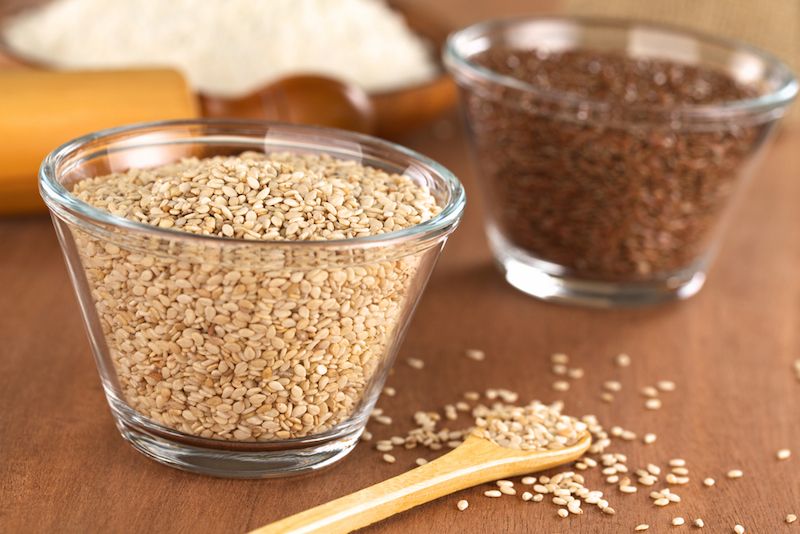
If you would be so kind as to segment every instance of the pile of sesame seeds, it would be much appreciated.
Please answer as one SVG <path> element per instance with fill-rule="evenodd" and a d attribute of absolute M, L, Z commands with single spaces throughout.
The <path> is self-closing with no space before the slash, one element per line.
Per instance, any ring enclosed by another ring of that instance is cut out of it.
<path fill-rule="evenodd" d="M 681 488 L 689 486 L 694 480 L 687 460 L 679 457 L 672 458 L 660 465 L 651 462 L 641 466 L 629 466 L 627 455 L 613 451 L 615 440 L 639 442 L 637 433 L 619 426 L 604 427 L 595 416 L 588 415 L 575 420 L 584 423 L 580 426 L 592 434 L 593 442 L 587 454 L 562 471 L 556 473 L 522 477 L 519 481 L 509 480 L 497 480 L 490 489 L 480 489 L 483 496 L 493 499 L 514 497 L 525 503 L 551 502 L 556 508 L 557 517 L 564 518 L 582 514 L 595 507 L 604 514 L 615 515 L 622 506 L 618 504 L 611 505 L 610 500 L 622 501 L 640 492 L 647 496 L 654 510 L 679 509 L 683 500 Z M 378 440 L 376 448 L 409 449 L 425 446 L 434 451 L 457 447 L 468 434 L 468 429 L 449 431 L 446 424 L 463 416 L 474 416 L 475 410 L 471 403 L 500 399 L 506 408 L 518 402 L 519 394 L 513 391 L 494 388 L 481 393 L 470 391 L 464 393 L 461 401 L 446 405 L 440 411 L 418 412 L 413 417 L 418 426 L 405 436 L 394 436 L 387 440 Z M 646 398 L 656 398 L 679 389 L 672 380 L 658 380 L 640 390 Z M 665 522 L 672 528 L 687 526 L 697 529 L 709 527 L 708 521 L 704 518 L 672 515 Z M 553 354 L 551 361 L 552 369 L 555 375 L 568 376 L 570 358 L 563 354 Z M 741 524 L 724 526 L 712 524 L 709 528 L 737 533 L 746 531 Z M 733 483 L 745 476 L 741 469 L 732 468 L 723 475 Z M 631 366 L 631 358 L 625 354 L 613 358 L 618 368 Z M 656 433 L 646 432 L 640 440 L 643 445 L 653 444 L 657 438 Z M 774 454 L 778 460 L 785 461 L 791 457 L 790 449 L 780 449 Z M 630 528 L 635 531 L 651 530 L 651 523 L 633 523 Z M 702 487 L 709 488 L 716 485 L 716 479 L 706 476 L 702 481 Z M 457 510 L 464 511 L 469 507 L 468 499 L 460 499 L 456 504 Z M 622 391 L 622 383 L 614 380 L 606 382 L 615 391 Z M 794 514 L 788 514 L 783 519 L 787 525 L 798 520 Z M 553 405 L 561 415 L 565 404 L 557 400 Z M 602 476 L 606 486 L 591 482 L 598 474 Z M 417 466 L 428 462 L 422 458 L 417 458 Z"/>
<path fill-rule="evenodd" d="M 146 224 L 188 233 L 238 239 L 235 247 L 226 248 L 217 240 L 182 240 L 133 234 L 116 236 L 112 240 L 91 230 L 72 230 L 122 396 L 131 407 L 154 423 L 195 436 L 232 441 L 269 441 L 303 437 L 327 431 L 353 416 L 389 353 L 424 251 L 397 245 L 390 254 L 378 251 L 352 256 L 311 244 L 296 252 L 278 244 L 260 248 L 254 241 L 320 241 L 380 234 L 416 225 L 434 216 L 440 210 L 430 190 L 406 177 L 326 155 L 249 153 L 183 161 L 150 169 L 135 169 L 79 181 L 71 192 L 78 198 L 109 213 Z"/>

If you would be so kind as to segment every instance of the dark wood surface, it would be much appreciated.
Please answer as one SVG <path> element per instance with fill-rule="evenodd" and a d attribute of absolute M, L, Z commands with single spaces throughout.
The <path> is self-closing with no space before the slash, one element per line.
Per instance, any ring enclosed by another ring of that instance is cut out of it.
<path fill-rule="evenodd" d="M 378 401 L 402 432 L 416 409 L 432 409 L 458 399 L 464 390 L 503 386 L 518 391 L 523 399 L 555 400 L 547 356 L 565 351 L 586 373 L 566 396 L 569 413 L 596 413 L 604 423 L 659 435 L 655 445 L 622 444 L 614 449 L 628 454 L 632 468 L 681 456 L 689 462 L 692 483 L 676 490 L 684 500 L 666 509 L 655 509 L 645 491 L 629 496 L 608 488 L 617 516 L 604 516 L 595 510 L 562 521 L 551 503 L 526 504 L 515 498 L 487 499 L 478 487 L 434 502 L 370 527 L 366 532 L 509 532 L 630 532 L 638 523 L 650 523 L 650 532 L 668 532 L 672 517 L 704 518 L 707 532 L 729 532 L 737 522 L 758 533 L 792 532 L 800 527 L 782 522 L 786 513 L 800 514 L 800 384 L 792 373 L 792 361 L 800 356 L 800 131 L 784 131 L 767 154 L 733 220 L 706 288 L 690 301 L 642 310 L 600 311 L 540 303 L 511 289 L 493 268 L 482 231 L 481 202 L 458 122 L 450 122 L 403 141 L 450 167 L 465 183 L 470 198 L 465 221 L 448 244 L 415 316 L 399 358 L 420 357 L 427 363 L 422 372 L 399 362 L 389 380 L 398 396 Z M 243 532 L 410 469 L 418 452 L 398 452 L 398 463 L 389 466 L 366 444 L 325 472 L 292 479 L 253 481 L 222 480 L 184 473 L 156 464 L 136 452 L 119 437 L 106 405 L 67 274 L 50 221 L 44 216 L 0 221 L 0 532 Z M 527 11 L 524 1 L 454 9 L 460 2 L 451 0 L 436 8 L 459 24 L 491 14 Z M 647 412 L 637 389 L 661 379 L 675 380 L 679 390 L 664 397 L 663 410 Z M 598 400 L 603 380 L 618 378 L 625 387 L 610 406 Z M 634 364 L 623 371 L 614 367 L 612 357 L 623 350 L 631 355 Z M 465 348 L 484 348 L 488 359 L 475 363 L 462 356 Z M 777 448 L 793 448 L 795 456 L 784 463 L 774 459 Z M 730 482 L 723 474 L 734 467 L 744 470 L 745 478 Z M 704 488 L 700 482 L 706 475 L 718 479 L 715 488 Z M 376 437 L 390 436 L 392 430 L 371 424 Z M 455 502 L 469 498 L 470 509 L 458 513 Z"/>

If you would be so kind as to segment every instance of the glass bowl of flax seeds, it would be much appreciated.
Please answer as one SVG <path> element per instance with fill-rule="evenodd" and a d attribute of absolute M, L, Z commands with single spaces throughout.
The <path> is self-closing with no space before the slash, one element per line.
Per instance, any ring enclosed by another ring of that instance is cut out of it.
<path fill-rule="evenodd" d="M 483 22 L 452 34 L 445 47 L 445 62 L 460 87 L 462 106 L 486 202 L 488 235 L 494 256 L 510 284 L 541 299 L 608 307 L 648 304 L 693 296 L 702 286 L 734 200 L 783 114 L 799 90 L 797 80 L 783 63 L 766 53 L 744 44 L 669 27 L 621 20 L 586 18 L 533 17 Z"/>

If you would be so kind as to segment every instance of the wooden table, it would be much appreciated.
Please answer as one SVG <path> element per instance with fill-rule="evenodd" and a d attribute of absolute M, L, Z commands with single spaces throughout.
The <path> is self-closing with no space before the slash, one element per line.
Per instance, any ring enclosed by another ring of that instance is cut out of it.
<path fill-rule="evenodd" d="M 800 354 L 800 178 L 800 131 L 784 131 L 767 155 L 733 221 L 706 288 L 692 300 L 647 310 L 599 311 L 541 303 L 510 288 L 492 266 L 482 230 L 482 205 L 458 122 L 449 121 L 403 142 L 449 166 L 465 183 L 470 198 L 465 220 L 449 243 L 416 314 L 390 382 L 398 396 L 379 400 L 399 431 L 409 428 L 411 414 L 458 400 L 462 392 L 502 386 L 520 392 L 522 400 L 563 398 L 551 389 L 550 353 L 565 352 L 587 373 L 566 396 L 569 413 L 596 413 L 604 423 L 659 435 L 655 444 L 623 443 L 614 449 L 628 454 L 632 468 L 683 456 L 690 464 L 691 484 L 676 489 L 683 502 L 656 510 L 645 491 L 627 496 L 599 482 L 599 472 L 588 478 L 608 493 L 618 515 L 606 516 L 593 509 L 582 516 L 561 520 L 550 503 L 524 503 L 517 498 L 487 499 L 478 487 L 440 500 L 367 528 L 367 532 L 405 533 L 414 532 L 630 532 L 638 523 L 650 523 L 650 532 L 667 532 L 673 517 L 703 518 L 709 532 L 728 532 L 736 522 L 748 526 L 748 532 L 777 533 L 800 528 L 783 523 L 785 514 L 800 512 L 800 385 L 790 369 Z M 118 435 L 105 402 L 67 274 L 50 221 L 44 216 L 0 221 L 0 310 L 0 532 L 242 532 L 408 470 L 421 453 L 400 451 L 395 465 L 386 464 L 366 443 L 325 472 L 297 478 L 257 481 L 220 480 L 181 472 L 154 463 L 133 450 Z M 491 14 L 523 11 L 523 1 L 457 9 L 455 0 L 437 8 L 459 24 Z M 662 379 L 674 379 L 679 390 L 665 395 L 661 411 L 645 411 L 638 389 Z M 612 405 L 599 401 L 602 381 L 618 378 L 625 387 Z M 620 352 L 630 353 L 634 363 L 627 369 L 616 368 L 611 359 Z M 464 358 L 466 348 L 482 348 L 488 355 L 483 363 Z M 425 371 L 414 370 L 402 361 L 411 356 L 425 359 Z M 795 457 L 778 463 L 775 451 L 794 447 Z M 724 474 L 735 467 L 744 470 L 744 479 L 728 481 Z M 370 425 L 377 438 L 391 435 L 390 428 Z M 454 504 L 463 497 L 470 500 L 469 510 L 460 513 Z M 717 486 L 704 489 L 702 478 L 716 477 Z"/>

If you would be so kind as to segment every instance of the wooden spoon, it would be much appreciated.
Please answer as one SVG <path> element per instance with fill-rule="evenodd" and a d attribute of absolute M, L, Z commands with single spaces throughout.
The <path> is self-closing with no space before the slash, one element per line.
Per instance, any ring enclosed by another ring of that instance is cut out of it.
<path fill-rule="evenodd" d="M 395 477 L 349 495 L 254 530 L 249 534 L 294 534 L 319 533 L 332 534 L 350 532 L 416 506 L 469 487 L 504 478 L 536 472 L 574 461 L 586 452 L 591 443 L 591 437 L 587 432 L 575 445 L 559 450 L 540 452 L 524 451 L 502 447 L 484 438 L 471 435 L 457 448 L 436 460 Z"/>

